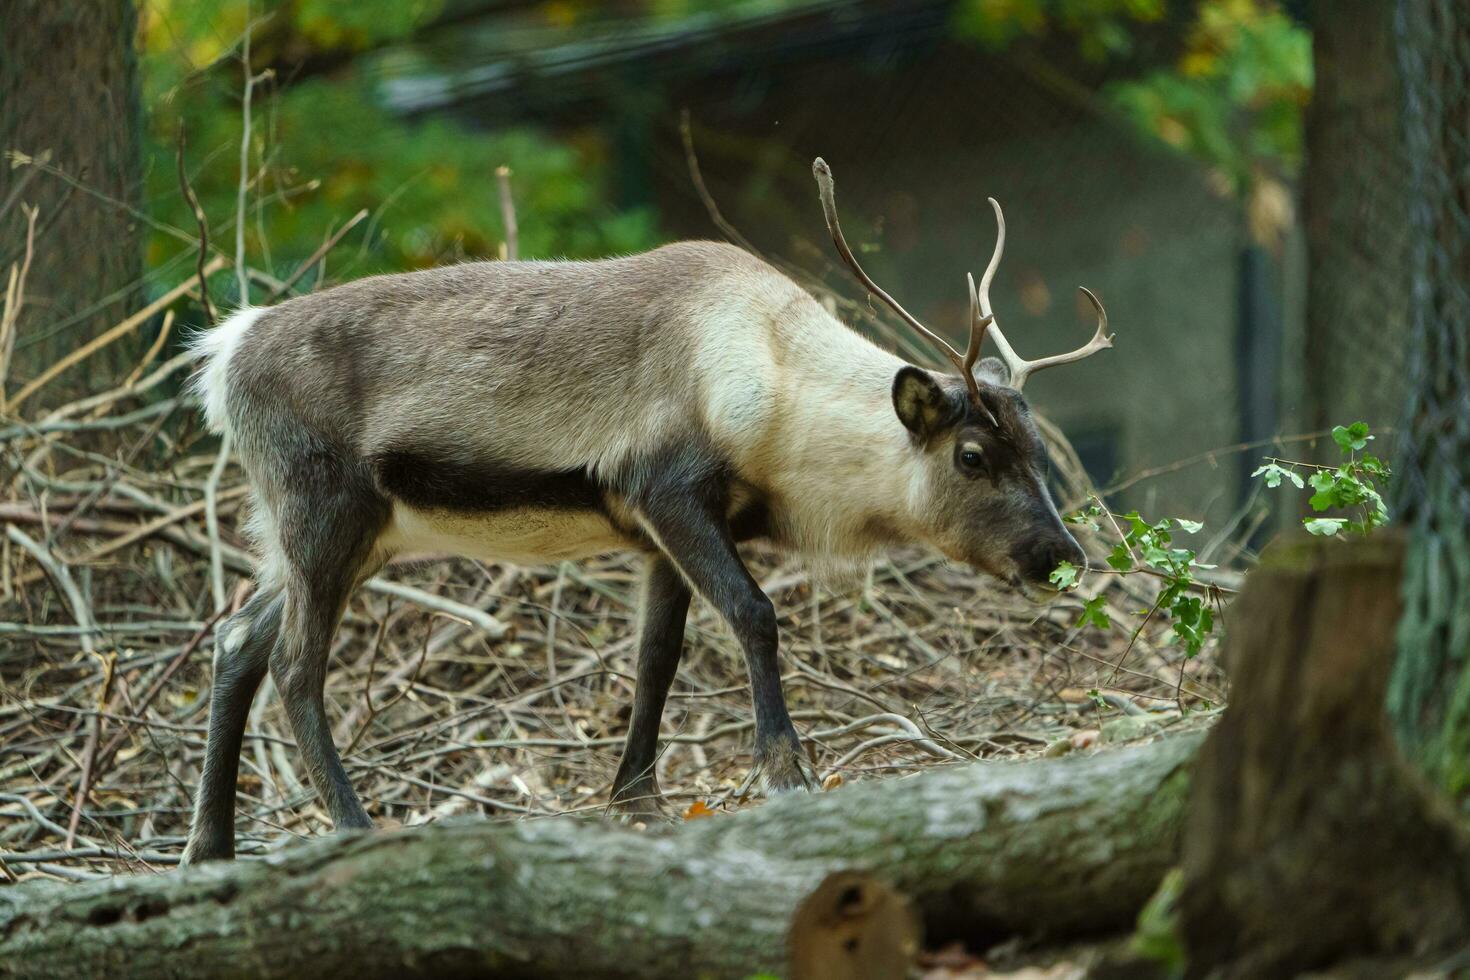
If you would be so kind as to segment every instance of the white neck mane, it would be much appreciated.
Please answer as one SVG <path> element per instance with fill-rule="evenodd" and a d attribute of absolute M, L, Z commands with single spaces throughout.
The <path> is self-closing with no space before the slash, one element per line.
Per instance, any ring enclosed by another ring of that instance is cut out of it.
<path fill-rule="evenodd" d="M 909 540 L 920 535 L 919 515 L 928 496 L 927 471 L 909 434 L 897 418 L 891 395 L 894 376 L 905 363 L 844 325 L 813 303 L 781 326 L 775 340 L 783 345 L 781 389 L 784 401 L 777 415 L 779 458 L 771 461 L 768 476 L 785 530 L 801 552 L 815 558 L 855 559 L 867 557 L 895 536 Z"/>

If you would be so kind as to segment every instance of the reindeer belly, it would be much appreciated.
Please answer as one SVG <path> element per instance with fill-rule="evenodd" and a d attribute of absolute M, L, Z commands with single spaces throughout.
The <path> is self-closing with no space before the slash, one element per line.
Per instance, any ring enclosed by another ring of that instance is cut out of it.
<path fill-rule="evenodd" d="M 389 553 L 429 551 L 527 565 L 585 557 L 639 545 L 628 523 L 622 531 L 608 514 L 615 502 L 582 470 L 544 471 L 508 466 L 485 456 L 463 459 L 444 451 L 388 449 L 371 457 L 378 481 L 392 505 L 392 517 L 378 544 Z"/>
<path fill-rule="evenodd" d="M 600 511 L 563 508 L 518 507 L 486 512 L 469 512 L 435 509 L 420 509 L 395 501 L 391 521 L 380 539 L 381 546 L 391 553 L 428 551 L 527 565 L 586 557 L 638 545 L 619 530 Z"/>

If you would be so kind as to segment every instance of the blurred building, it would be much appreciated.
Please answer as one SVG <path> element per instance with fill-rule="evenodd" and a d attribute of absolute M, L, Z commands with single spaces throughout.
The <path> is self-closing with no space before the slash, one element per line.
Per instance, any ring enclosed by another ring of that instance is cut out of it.
<path fill-rule="evenodd" d="M 1119 493 L 1118 504 L 1207 519 L 1222 528 L 1244 500 L 1243 466 L 1259 454 L 1230 455 L 1168 471 L 1169 464 L 1237 443 L 1300 430 L 1303 266 L 1295 237 L 1276 255 L 1249 246 L 1241 210 L 1196 163 L 1138 134 L 1098 93 L 1109 79 L 1139 66 L 1085 63 L 1066 42 L 995 53 L 954 37 L 952 1 L 813 2 L 763 13 L 654 18 L 605 16 L 555 29 L 504 13 L 465 24 L 416 52 L 413 70 L 398 70 L 384 85 L 385 99 L 405 114 L 449 113 L 480 127 L 530 121 L 560 127 L 614 158 L 618 202 L 655 204 L 668 237 L 721 237 L 690 177 L 677 122 L 687 108 L 709 196 L 758 250 L 799 266 L 853 297 L 861 293 L 833 263 L 809 166 L 819 154 L 832 165 L 845 227 L 870 273 L 926 322 L 959 338 L 967 331 L 966 273 L 983 270 L 995 236 L 987 195 L 1005 205 L 1009 246 L 992 294 L 1008 336 L 1024 357 L 1070 350 L 1091 336 L 1092 314 L 1075 289 L 1086 284 L 1105 300 L 1118 346 L 1086 362 L 1039 375 L 1027 389 L 1033 404 L 1067 431 L 1099 485 L 1158 467 L 1166 470 Z M 1167 57 L 1171 24 L 1138 57 Z"/>

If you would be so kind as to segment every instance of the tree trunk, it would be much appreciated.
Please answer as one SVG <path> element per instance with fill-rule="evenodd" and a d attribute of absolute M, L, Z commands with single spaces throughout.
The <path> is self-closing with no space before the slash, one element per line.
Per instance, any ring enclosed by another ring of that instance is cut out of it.
<path fill-rule="evenodd" d="M 11 372 L 12 379 L 32 376 L 58 355 L 121 319 L 130 310 L 142 267 L 141 236 L 136 219 L 125 210 L 141 203 L 141 119 L 135 47 L 137 16 L 133 0 L 5 0 L 0 3 L 0 271 L 19 259 L 24 247 L 26 225 L 20 202 L 38 206 L 36 244 Z M 27 165 L 11 167 L 12 152 L 36 159 L 49 152 L 49 165 L 64 172 L 66 179 Z"/>
<path fill-rule="evenodd" d="M 1400 0 L 1396 29 L 1405 96 L 1405 135 L 1412 162 L 1408 181 L 1409 213 L 1413 231 L 1411 308 L 1414 339 L 1411 378 L 1414 384 L 1406 437 L 1402 439 L 1395 494 L 1400 520 L 1410 527 L 1411 539 L 1404 586 L 1405 609 L 1399 637 L 1400 653 L 1389 692 L 1389 708 L 1408 753 L 1422 764 L 1429 778 L 1462 804 L 1470 802 L 1470 568 L 1470 234 L 1470 60 L 1470 9 L 1454 0 Z"/>
<path fill-rule="evenodd" d="M 1291 542 L 1269 551 L 1232 610 L 1226 663 L 1232 677 L 1232 707 L 1212 731 L 1198 757 L 1183 851 L 1184 889 L 1179 910 L 1191 975 L 1251 978 L 1285 977 L 1357 956 L 1412 956 L 1444 951 L 1470 943 L 1470 840 L 1443 804 L 1401 760 L 1382 708 L 1399 613 L 1403 548 L 1399 539 L 1385 535 L 1352 545 L 1323 537 Z"/>
<path fill-rule="evenodd" d="M 910 897 L 933 935 L 995 936 L 1006 933 L 1065 935 L 1126 925 L 1174 861 L 1195 734 L 1081 758 L 951 767 L 813 796 L 780 798 L 759 808 L 641 832 L 605 823 L 553 818 L 512 824 L 460 823 L 313 842 L 264 861 L 198 867 L 174 874 L 71 885 L 37 883 L 0 890 L 0 977 L 224 977 L 513 975 L 519 977 L 746 977 L 765 969 L 788 977 L 863 976 L 858 967 L 890 969 L 917 948 L 902 902 L 884 886 Z"/>

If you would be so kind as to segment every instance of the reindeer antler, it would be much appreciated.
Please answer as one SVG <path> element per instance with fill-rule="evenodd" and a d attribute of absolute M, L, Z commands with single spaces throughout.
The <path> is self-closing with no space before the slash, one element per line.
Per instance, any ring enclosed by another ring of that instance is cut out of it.
<path fill-rule="evenodd" d="M 913 329 L 934 344 L 957 369 L 965 381 L 973 404 L 989 414 L 981 400 L 979 388 L 972 371 L 986 330 L 992 319 L 989 314 L 977 312 L 973 279 L 970 284 L 971 300 L 971 329 L 967 352 L 963 355 L 939 335 L 922 324 L 870 278 L 862 268 L 844 238 L 836 210 L 834 181 L 830 168 L 819 156 L 814 160 L 813 168 L 828 229 L 840 257 L 863 286 L 897 314 Z"/>
<path fill-rule="evenodd" d="M 1005 241 L 1005 221 L 1000 205 L 994 198 L 988 198 L 995 213 L 998 227 L 996 243 L 991 259 L 982 277 L 977 294 L 972 278 L 970 282 L 972 317 L 975 323 L 985 322 L 1001 359 L 1010 371 L 1010 386 L 1019 391 L 1030 374 L 1043 369 L 1080 360 L 1113 345 L 1113 336 L 1105 333 L 1108 323 L 1106 311 L 1096 296 L 1085 287 L 1078 287 L 1092 304 L 1097 314 L 1098 320 L 1094 336 L 1088 343 L 1071 352 L 1028 361 L 1016 354 L 995 320 L 990 303 L 989 289 L 1003 253 Z"/>

